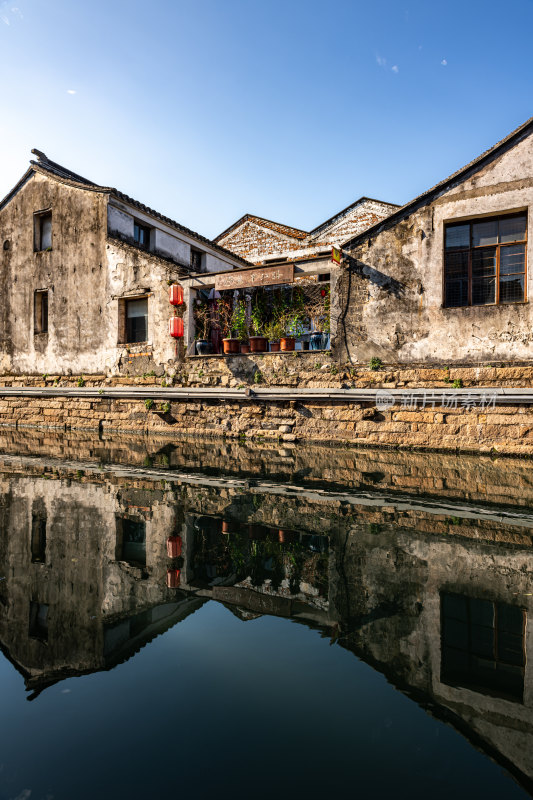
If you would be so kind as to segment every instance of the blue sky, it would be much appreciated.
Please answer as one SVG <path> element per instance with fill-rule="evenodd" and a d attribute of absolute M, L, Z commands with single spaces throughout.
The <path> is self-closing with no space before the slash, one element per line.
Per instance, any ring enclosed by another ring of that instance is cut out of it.
<path fill-rule="evenodd" d="M 85 3 L 62 0 L 0 0 L 0 196 L 4 195 L 25 171 L 32 146 L 45 151 L 49 157 L 101 184 L 112 185 L 207 236 L 215 236 L 244 213 L 251 212 L 309 230 L 363 194 L 402 204 L 472 159 L 531 116 L 533 0 L 486 1 L 375 0 L 371 2 L 336 0 L 173 0 L 110 0 Z"/>

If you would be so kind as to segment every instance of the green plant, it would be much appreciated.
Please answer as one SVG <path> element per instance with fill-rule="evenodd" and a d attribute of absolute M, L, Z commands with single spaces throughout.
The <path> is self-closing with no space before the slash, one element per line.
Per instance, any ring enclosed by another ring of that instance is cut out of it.
<path fill-rule="evenodd" d="M 330 370 L 330 374 L 338 374 L 339 371 L 336 365 L 331 365 Z"/>
<path fill-rule="evenodd" d="M 154 404 L 154 400 L 150 398 L 149 398 L 145 400 L 145 406 L 148 411 L 152 408 Z"/>
<path fill-rule="evenodd" d="M 161 386 L 163 387 L 167 387 L 167 381 L 163 377 L 161 381 Z"/>
<path fill-rule="evenodd" d="M 263 378 L 261 372 L 258 370 L 257 369 L 254 373 L 253 378 L 255 384 L 262 382 Z"/>
<path fill-rule="evenodd" d="M 103 389 L 99 389 L 98 392 L 99 395 L 103 395 L 104 394 L 104 390 Z"/>
<path fill-rule="evenodd" d="M 462 379 L 455 379 L 452 384 L 452 387 L 455 388 L 461 388 L 463 387 L 463 383 Z"/>
<path fill-rule="evenodd" d="M 247 341 L 248 337 L 248 329 L 247 322 L 246 305 L 244 300 L 238 300 L 232 314 L 230 323 L 232 332 L 236 333 L 239 340 L 243 342 Z"/>
<path fill-rule="evenodd" d="M 274 318 L 265 326 L 264 330 L 265 336 L 272 342 L 277 342 L 283 336 L 284 330 L 283 322 L 279 319 Z"/>
<path fill-rule="evenodd" d="M 201 378 L 203 377 L 204 373 L 204 372 L 201 368 L 198 372 L 198 377 Z"/>
<path fill-rule="evenodd" d="M 54 387 L 55 386 L 59 385 L 59 379 L 56 378 L 53 383 Z"/>
<path fill-rule="evenodd" d="M 42 375 L 42 379 L 45 383 L 47 381 L 48 375 L 47 373 L 46 373 Z"/>
<path fill-rule="evenodd" d="M 161 411 L 166 414 L 170 412 L 170 403 L 168 402 L 164 402 L 161 406 Z"/>
<path fill-rule="evenodd" d="M 316 362 L 314 366 L 314 369 L 317 370 L 321 369 L 322 365 L 321 362 Z"/>
<path fill-rule="evenodd" d="M 373 371 L 378 370 L 382 367 L 383 363 L 381 359 L 377 357 L 372 357 L 370 360 L 369 365 L 369 369 Z"/>
<path fill-rule="evenodd" d="M 84 376 L 80 376 L 77 381 L 77 385 L 78 387 L 82 387 L 85 385 L 85 381 L 83 377 Z"/>
<path fill-rule="evenodd" d="M 304 332 L 304 328 L 303 319 L 299 311 L 293 311 L 288 313 L 284 320 L 284 332 L 286 336 L 291 337 L 298 338 L 302 336 Z"/>
<path fill-rule="evenodd" d="M 155 372 L 152 370 L 153 371 L 143 373 L 143 376 L 141 376 L 145 379 L 149 377 L 153 377 L 155 376 Z"/>

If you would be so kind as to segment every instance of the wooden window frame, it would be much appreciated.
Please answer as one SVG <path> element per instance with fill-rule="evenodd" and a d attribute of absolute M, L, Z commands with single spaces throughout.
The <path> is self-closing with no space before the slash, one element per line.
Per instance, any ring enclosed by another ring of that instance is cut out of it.
<path fill-rule="evenodd" d="M 52 209 L 48 208 L 34 213 L 33 217 L 34 221 L 34 230 L 33 234 L 34 238 L 34 252 L 47 252 L 52 250 L 53 240 L 53 222 Z M 48 217 L 50 220 L 50 243 L 49 247 L 44 248 L 42 240 L 43 238 L 43 223 Z"/>
<path fill-rule="evenodd" d="M 134 220 L 134 242 L 136 246 L 146 251 L 150 251 L 151 238 L 153 229 L 149 226 L 137 220 Z M 136 239 L 135 234 L 135 227 L 144 232 L 147 238 L 146 244 L 142 243 Z"/>
<path fill-rule="evenodd" d="M 34 335 L 44 334 L 48 334 L 49 328 L 49 289 L 40 289 L 34 291 Z"/>
<path fill-rule="evenodd" d="M 473 218 L 450 220 L 444 223 L 443 234 L 443 261 L 442 282 L 443 302 L 442 307 L 447 309 L 476 308 L 490 306 L 510 306 L 518 304 L 524 304 L 528 302 L 527 248 L 528 238 L 528 211 L 527 209 L 520 211 L 515 211 Z M 524 275 L 524 288 L 523 299 L 509 302 L 500 302 L 500 248 L 524 244 L 524 268 L 523 272 L 511 274 Z M 475 250 L 481 250 L 489 247 L 496 247 L 495 296 L 495 301 L 490 303 L 472 303 L 473 280 L 472 271 L 472 255 Z M 503 243 L 498 242 L 492 245 L 480 245 L 476 246 L 472 245 L 473 227 L 476 223 L 489 222 L 498 222 L 503 219 L 510 219 L 515 217 L 525 217 L 526 222 L 524 239 Z M 466 305 L 448 305 L 446 291 L 447 276 L 446 271 L 446 258 L 447 252 L 463 253 L 468 251 L 468 301 Z M 446 233 L 451 226 L 470 225 L 469 247 L 452 251 L 446 251 Z"/>

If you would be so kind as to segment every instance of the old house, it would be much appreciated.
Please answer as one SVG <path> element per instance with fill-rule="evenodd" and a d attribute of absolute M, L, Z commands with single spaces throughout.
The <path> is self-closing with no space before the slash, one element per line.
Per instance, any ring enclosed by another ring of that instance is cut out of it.
<path fill-rule="evenodd" d="M 533 357 L 533 313 L 531 303 L 532 245 L 528 233 L 533 202 L 533 117 L 469 164 L 373 226 L 343 243 L 346 259 L 338 289 L 336 312 L 339 324 L 336 340 L 336 356 L 357 363 L 376 357 L 388 362 L 457 364 L 466 362 L 523 361 Z"/>
<path fill-rule="evenodd" d="M 0 203 L 0 275 L 4 289 L 0 312 L 0 370 L 4 373 L 104 373 L 162 371 L 161 365 L 176 358 L 176 340 L 169 335 L 169 318 L 173 312 L 168 300 L 168 284 L 191 272 L 200 273 L 234 269 L 248 262 L 203 237 L 114 189 L 98 185 L 48 159 L 44 153 L 33 151 L 37 157 L 12 191 Z"/>

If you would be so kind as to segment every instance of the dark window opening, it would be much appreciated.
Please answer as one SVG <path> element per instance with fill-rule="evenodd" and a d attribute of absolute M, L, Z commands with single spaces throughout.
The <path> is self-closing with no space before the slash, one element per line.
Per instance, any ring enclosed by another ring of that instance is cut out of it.
<path fill-rule="evenodd" d="M 51 212 L 34 214 L 34 247 L 35 251 L 42 251 L 52 249 L 52 216 Z"/>
<path fill-rule="evenodd" d="M 35 334 L 48 332 L 48 290 L 39 290 L 34 293 L 34 332 Z"/>
<path fill-rule="evenodd" d="M 42 512 L 37 513 L 33 512 L 32 517 L 31 546 L 31 559 L 33 563 L 45 563 L 46 557 L 46 514 Z"/>
<path fill-rule="evenodd" d="M 445 307 L 454 307 L 523 302 L 525 298 L 526 251 L 527 241 L 527 213 L 473 220 L 467 222 L 450 224 L 445 226 Z"/>
<path fill-rule="evenodd" d="M 525 611 L 515 606 L 449 593 L 442 593 L 441 599 L 441 681 L 445 684 L 467 688 L 477 692 L 523 702 L 525 656 Z"/>
<path fill-rule="evenodd" d="M 44 641 L 48 641 L 48 615 L 49 607 L 48 605 L 32 601 L 30 604 L 29 637 Z"/>
<path fill-rule="evenodd" d="M 146 525 L 144 520 L 117 517 L 117 552 L 116 556 L 118 560 L 125 561 L 134 566 L 146 566 Z"/>
<path fill-rule="evenodd" d="M 148 250 L 150 246 L 150 228 L 134 221 L 134 241 L 138 246 Z"/>
<path fill-rule="evenodd" d="M 201 271 L 202 263 L 202 252 L 197 250 L 191 249 L 191 254 L 190 265 L 192 270 L 197 272 Z"/>
<path fill-rule="evenodd" d="M 147 341 L 148 337 L 148 298 L 140 298 L 126 301 L 126 343 L 134 343 Z"/>

